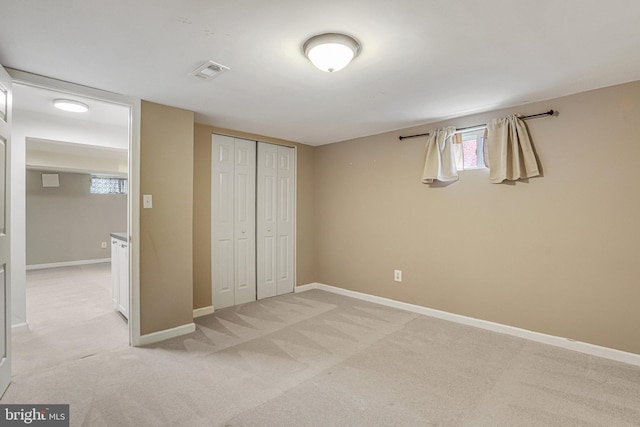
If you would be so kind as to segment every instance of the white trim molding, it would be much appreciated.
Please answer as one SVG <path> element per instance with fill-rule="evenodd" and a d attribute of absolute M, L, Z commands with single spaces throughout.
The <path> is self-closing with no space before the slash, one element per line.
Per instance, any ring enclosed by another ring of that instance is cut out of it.
<path fill-rule="evenodd" d="M 17 333 L 28 332 L 29 330 L 28 322 L 27 324 L 26 322 L 24 323 L 14 324 L 11 326 L 12 332 L 13 333 Z"/>
<path fill-rule="evenodd" d="M 200 317 L 208 315 L 214 313 L 214 307 L 212 306 L 208 306 L 206 307 L 198 308 L 193 310 L 193 317 L 194 319 Z"/>
<path fill-rule="evenodd" d="M 297 293 L 304 292 L 310 290 L 317 289 L 321 289 L 321 286 L 326 286 L 328 285 L 323 285 L 319 283 L 309 283 L 311 284 L 299 285 L 294 288 L 294 292 Z"/>
<path fill-rule="evenodd" d="M 111 258 L 104 258 L 102 259 L 95 259 L 83 260 L 60 262 L 53 263 L 37 264 L 27 265 L 26 268 L 27 271 L 32 270 L 55 268 L 73 266 L 94 264 L 111 262 Z"/>
<path fill-rule="evenodd" d="M 195 331 L 196 327 L 194 323 L 187 324 L 172 328 L 140 336 L 138 345 L 141 346 L 152 344 L 172 338 L 180 336 L 189 334 Z"/>
<path fill-rule="evenodd" d="M 488 321 L 403 302 L 319 283 L 296 286 L 296 292 L 302 292 L 317 289 L 378 304 L 416 313 L 482 329 L 513 336 L 558 347 L 633 365 L 640 366 L 640 354 L 636 354 L 561 337 L 546 334 Z"/>

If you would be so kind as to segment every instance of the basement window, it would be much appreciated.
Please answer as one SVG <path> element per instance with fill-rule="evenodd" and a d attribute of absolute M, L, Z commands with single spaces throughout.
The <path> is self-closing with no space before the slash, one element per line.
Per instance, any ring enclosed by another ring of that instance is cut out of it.
<path fill-rule="evenodd" d="M 128 180 L 125 178 L 115 178 L 107 177 L 91 176 L 91 185 L 90 194 L 128 194 Z"/>
<path fill-rule="evenodd" d="M 485 128 L 460 132 L 458 141 L 461 141 L 457 154 L 457 158 L 458 170 L 479 169 L 486 168 L 484 157 L 484 136 Z"/>

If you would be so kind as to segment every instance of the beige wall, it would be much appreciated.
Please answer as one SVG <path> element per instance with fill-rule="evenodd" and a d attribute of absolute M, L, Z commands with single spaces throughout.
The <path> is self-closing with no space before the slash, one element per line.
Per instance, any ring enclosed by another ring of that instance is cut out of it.
<path fill-rule="evenodd" d="M 91 175 L 87 174 L 56 172 L 59 176 L 59 187 L 43 188 L 41 174 L 49 171 L 27 170 L 26 177 L 26 260 L 28 265 L 110 258 L 110 232 L 127 232 L 127 195 L 106 195 L 90 193 Z M 107 248 L 101 248 L 101 242 L 107 242 Z"/>
<path fill-rule="evenodd" d="M 207 125 L 195 124 L 194 137 L 194 155 L 193 162 L 194 184 L 193 239 L 193 309 L 212 306 L 211 293 L 211 241 L 210 237 L 211 213 L 211 134 L 215 132 L 243 138 L 297 147 L 297 200 L 296 281 L 298 285 L 315 282 L 314 247 L 314 239 L 313 178 L 314 174 L 313 147 L 268 137 L 212 127 Z"/>
<path fill-rule="evenodd" d="M 140 193 L 153 195 L 153 209 L 140 209 L 140 300 L 141 334 L 146 334 L 192 323 L 193 267 L 192 246 L 193 192 L 193 147 L 194 139 L 193 112 L 143 101 L 141 111 L 140 177 Z"/>
<path fill-rule="evenodd" d="M 640 198 L 638 188 L 640 165 L 640 81 L 539 103 L 315 148 L 314 186 L 316 278 L 318 282 L 451 312 L 640 354 L 640 262 Z M 470 126 L 513 112 L 531 115 L 552 108 L 560 111 L 559 117 L 533 119 L 528 124 L 545 176 L 514 184 L 489 184 L 487 170 L 463 171 L 457 184 L 432 188 L 419 182 L 425 139 L 398 140 L 398 136 L 423 132 L 440 125 Z M 393 269 L 403 269 L 403 283 L 393 282 Z"/>
<path fill-rule="evenodd" d="M 194 190 L 193 213 L 193 309 L 212 306 L 211 265 L 211 141 L 212 128 L 207 126 L 196 123 L 194 129 L 194 156 L 193 160 L 194 178 L 193 186 Z"/>

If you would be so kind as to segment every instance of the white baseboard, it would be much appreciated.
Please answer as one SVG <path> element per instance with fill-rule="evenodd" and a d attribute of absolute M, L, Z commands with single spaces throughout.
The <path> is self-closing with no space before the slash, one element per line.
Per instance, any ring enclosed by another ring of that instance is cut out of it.
<path fill-rule="evenodd" d="M 141 346 L 147 345 L 162 341 L 179 336 L 186 335 L 195 331 L 196 327 L 194 323 L 190 323 L 173 328 L 152 333 L 151 334 L 141 335 L 139 341 L 138 345 Z"/>
<path fill-rule="evenodd" d="M 193 310 L 193 318 L 196 318 L 208 315 L 214 313 L 214 307 L 212 306 L 208 306 L 206 307 L 198 308 Z"/>
<path fill-rule="evenodd" d="M 303 292 L 314 289 L 318 289 L 321 284 L 317 283 L 309 283 L 311 284 L 299 285 L 294 288 L 294 292 L 296 293 Z"/>
<path fill-rule="evenodd" d="M 104 258 L 102 259 L 98 259 L 82 260 L 52 263 L 38 264 L 27 265 L 25 270 L 33 270 L 53 268 L 73 266 L 94 264 L 101 263 L 106 263 L 111 261 L 111 258 Z"/>
<path fill-rule="evenodd" d="M 554 336 L 502 324 L 460 315 L 381 297 L 344 289 L 319 283 L 313 283 L 296 287 L 296 292 L 301 292 L 316 289 L 322 290 L 370 302 L 449 321 L 513 336 L 587 354 L 633 365 L 640 366 L 640 354 L 631 353 L 561 337 Z"/>
<path fill-rule="evenodd" d="M 14 324 L 11 326 L 12 330 L 12 333 L 18 333 L 25 332 L 29 331 L 29 327 L 27 323 L 26 322 L 24 323 Z"/>

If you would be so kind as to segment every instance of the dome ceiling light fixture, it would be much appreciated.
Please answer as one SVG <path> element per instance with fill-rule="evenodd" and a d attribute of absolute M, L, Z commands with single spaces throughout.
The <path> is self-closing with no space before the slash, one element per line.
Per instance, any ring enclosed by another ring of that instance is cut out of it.
<path fill-rule="evenodd" d="M 335 33 L 323 33 L 312 37 L 306 40 L 303 45 L 303 51 L 306 57 L 319 69 L 326 72 L 333 72 L 338 71 L 347 66 L 359 53 L 361 49 L 360 43 L 354 38 L 345 34 Z"/>
<path fill-rule="evenodd" d="M 89 106 L 81 102 L 67 99 L 55 99 L 53 102 L 54 106 L 59 109 L 64 111 L 81 113 L 89 111 Z"/>

